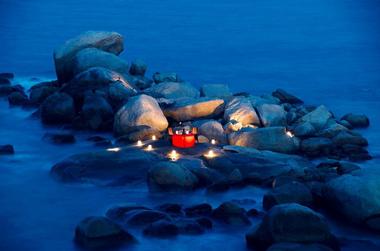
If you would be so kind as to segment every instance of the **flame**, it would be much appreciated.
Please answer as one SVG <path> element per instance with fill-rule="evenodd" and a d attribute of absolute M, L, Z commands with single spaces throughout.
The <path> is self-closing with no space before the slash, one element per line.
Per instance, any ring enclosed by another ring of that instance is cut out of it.
<path fill-rule="evenodd" d="M 157 139 L 156 135 L 152 135 L 152 139 L 153 141 L 157 140 Z"/>
<path fill-rule="evenodd" d="M 212 145 L 215 145 L 216 144 L 216 140 L 214 139 L 212 139 L 211 142 Z"/>
<path fill-rule="evenodd" d="M 179 154 L 174 150 L 172 150 L 168 155 L 168 156 L 171 161 L 175 161 L 179 159 Z"/>
<path fill-rule="evenodd" d="M 145 149 L 145 150 L 150 151 L 154 150 L 153 149 L 152 145 L 148 145 Z"/>
<path fill-rule="evenodd" d="M 115 148 L 108 148 L 107 151 L 113 152 L 117 152 L 121 150 L 121 148 L 117 147 Z"/>
<path fill-rule="evenodd" d="M 216 155 L 213 150 L 209 150 L 204 156 L 207 158 L 212 158 L 216 157 Z"/>
<path fill-rule="evenodd" d="M 290 137 L 294 137 L 294 134 L 290 131 L 286 131 L 286 134 Z"/>
<path fill-rule="evenodd" d="M 141 140 L 138 140 L 136 144 L 137 146 L 141 147 L 143 144 Z"/>

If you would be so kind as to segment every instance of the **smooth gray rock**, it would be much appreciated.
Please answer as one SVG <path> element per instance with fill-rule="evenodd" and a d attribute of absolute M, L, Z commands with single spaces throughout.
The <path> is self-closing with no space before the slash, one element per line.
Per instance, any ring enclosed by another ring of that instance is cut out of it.
<path fill-rule="evenodd" d="M 324 128 L 328 121 L 332 116 L 331 112 L 324 106 L 322 105 L 312 111 L 308 113 L 302 117 L 298 120 L 298 124 L 305 123 L 303 122 L 308 122 L 318 131 Z"/>
<path fill-rule="evenodd" d="M 240 123 L 243 125 L 253 124 L 254 125 L 260 125 L 260 120 L 258 116 L 249 99 L 248 98 L 240 97 L 236 97 L 226 104 L 225 110 L 224 113 L 224 118 L 227 122 L 230 121 L 235 121 Z"/>
<path fill-rule="evenodd" d="M 55 93 L 44 100 L 40 107 L 40 112 L 41 118 L 43 123 L 50 124 L 58 124 L 71 123 L 75 115 L 74 101 L 72 97 L 65 93 Z"/>
<path fill-rule="evenodd" d="M 345 115 L 340 119 L 347 121 L 350 125 L 355 128 L 368 127 L 370 123 L 368 118 L 366 115 L 362 114 L 357 114 L 349 113 Z"/>
<path fill-rule="evenodd" d="M 286 124 L 286 113 L 283 107 L 279 105 L 273 104 L 264 104 L 256 106 L 257 112 L 258 112 L 262 122 L 263 126 L 267 127 L 280 126 L 285 126 Z"/>
<path fill-rule="evenodd" d="M 73 59 L 78 52 L 86 48 L 96 48 L 100 50 L 118 55 L 123 51 L 123 37 L 119 34 L 115 32 L 93 31 L 88 31 L 83 33 L 78 36 L 67 41 L 61 46 L 54 51 L 54 60 L 56 72 L 58 79 L 60 83 L 64 83 L 70 80 L 75 76 L 72 70 Z"/>
<path fill-rule="evenodd" d="M 202 120 L 198 121 L 195 121 L 192 125 L 198 128 L 198 134 L 203 135 L 210 141 L 214 138 L 218 144 L 226 144 L 227 140 L 227 137 L 224 131 L 222 124 L 215 120 Z"/>
<path fill-rule="evenodd" d="M 174 99 L 187 98 L 198 98 L 200 95 L 198 90 L 193 86 L 189 83 L 183 82 L 162 82 L 144 90 L 144 93 L 153 97 L 158 98 Z"/>
<path fill-rule="evenodd" d="M 224 84 L 203 84 L 200 90 L 201 94 L 201 96 L 206 97 L 216 97 L 220 98 L 227 97 L 231 96 L 232 94 L 229 89 L 228 85 Z"/>
<path fill-rule="evenodd" d="M 313 125 L 309 122 L 303 122 L 305 123 L 298 124 L 293 130 L 294 135 L 298 137 L 305 137 L 314 135 L 316 132 L 316 130 Z"/>
<path fill-rule="evenodd" d="M 168 122 L 157 102 L 155 99 L 149 96 L 143 94 L 130 98 L 124 106 L 119 109 L 115 116 L 114 126 L 114 130 L 115 134 L 119 135 L 123 135 L 135 131 L 136 127 L 141 126 L 147 126 L 158 131 L 164 131 L 168 126 Z"/>

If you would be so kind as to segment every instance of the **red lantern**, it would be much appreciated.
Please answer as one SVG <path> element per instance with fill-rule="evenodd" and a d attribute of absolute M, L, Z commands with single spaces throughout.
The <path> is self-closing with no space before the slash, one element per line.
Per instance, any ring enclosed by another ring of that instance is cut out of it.
<path fill-rule="evenodd" d="M 194 129 L 190 132 L 185 133 L 185 131 L 181 134 L 173 133 L 172 129 L 170 127 L 169 130 L 169 135 L 171 135 L 172 145 L 176 147 L 183 148 L 189 148 L 194 146 L 195 144 L 195 135 L 197 131 L 196 128 L 192 128 Z"/>

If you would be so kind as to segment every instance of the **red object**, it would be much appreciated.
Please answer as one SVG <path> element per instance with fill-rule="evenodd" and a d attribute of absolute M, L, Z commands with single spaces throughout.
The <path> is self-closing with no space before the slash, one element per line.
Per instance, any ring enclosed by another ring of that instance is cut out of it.
<path fill-rule="evenodd" d="M 191 133 L 189 134 L 185 134 L 181 135 L 175 134 L 172 135 L 172 145 L 176 147 L 183 148 L 189 148 L 194 146 L 195 142 L 195 135 Z"/>

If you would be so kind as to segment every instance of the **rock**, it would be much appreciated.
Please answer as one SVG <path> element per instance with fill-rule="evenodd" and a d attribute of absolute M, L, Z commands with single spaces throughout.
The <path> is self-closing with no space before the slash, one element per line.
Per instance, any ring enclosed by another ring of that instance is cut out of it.
<path fill-rule="evenodd" d="M 207 139 L 211 141 L 213 138 L 219 144 L 226 144 L 227 142 L 227 138 L 223 128 L 222 124 L 215 120 L 202 120 L 198 121 L 195 121 L 192 125 L 198 128 L 198 134 L 203 135 L 207 137 Z M 199 136 L 198 139 L 199 141 Z"/>
<path fill-rule="evenodd" d="M 96 48 L 100 50 L 118 55 L 123 51 L 123 39 L 121 35 L 115 32 L 93 31 L 88 31 L 78 36 L 67 41 L 60 47 L 54 51 L 54 59 L 56 72 L 58 79 L 60 83 L 64 83 L 70 80 L 74 76 L 72 70 L 73 59 L 78 52 L 86 48 Z"/>
<path fill-rule="evenodd" d="M 309 244 L 289 243 L 277 243 L 275 244 L 274 244 L 267 249 L 267 251 L 332 251 L 334 250 L 324 245 L 318 244 Z"/>
<path fill-rule="evenodd" d="M 351 173 L 355 171 L 360 170 L 360 167 L 358 165 L 348 162 L 347 162 L 341 161 L 343 162 L 339 162 L 337 169 L 338 174 L 342 175 Z"/>
<path fill-rule="evenodd" d="M 143 231 L 144 235 L 156 237 L 167 237 L 174 236 L 178 235 L 179 231 L 178 226 L 171 222 L 172 221 L 164 220 L 161 220 L 154 222 L 147 226 Z"/>
<path fill-rule="evenodd" d="M 298 104 L 303 104 L 303 101 L 282 89 L 278 89 L 272 93 L 273 96 L 277 98 L 282 102 L 280 103 Z"/>
<path fill-rule="evenodd" d="M 380 230 L 380 220 L 379 216 L 380 208 L 380 181 L 378 172 L 371 172 L 362 170 L 355 172 L 355 176 L 349 175 L 344 175 L 328 182 L 323 192 L 323 197 L 329 208 L 343 216 L 348 220 L 354 223 L 363 225 L 373 230 L 378 231 Z"/>
<path fill-rule="evenodd" d="M 29 100 L 27 96 L 23 93 L 19 92 L 12 92 L 8 97 L 8 101 L 10 105 L 19 106 L 23 106 L 29 104 Z"/>
<path fill-rule="evenodd" d="M 202 135 L 198 134 L 197 141 L 199 143 L 209 143 L 210 142 L 208 138 Z"/>
<path fill-rule="evenodd" d="M 144 93 L 153 97 L 158 98 L 174 99 L 187 98 L 198 98 L 200 94 L 199 93 L 199 92 L 195 87 L 188 83 L 182 82 L 162 82 L 144 90 Z"/>
<path fill-rule="evenodd" d="M 205 203 L 201 203 L 201 204 L 191 206 L 184 209 L 185 212 L 187 216 L 191 217 L 198 216 L 207 216 L 211 215 L 212 211 L 212 208 L 210 204 Z"/>
<path fill-rule="evenodd" d="M 155 99 L 149 96 L 143 94 L 141 95 L 130 98 L 126 104 L 117 112 L 115 116 L 114 127 L 114 132 L 118 135 L 123 135 L 128 133 L 134 131 L 136 127 L 144 125 L 156 130 L 160 131 L 164 131 L 168 126 L 168 122 Z"/>
<path fill-rule="evenodd" d="M 282 126 L 286 125 L 286 113 L 282 106 L 274 104 L 263 104 L 256 107 L 257 110 L 263 126 L 267 127 L 278 126 Z"/>
<path fill-rule="evenodd" d="M 345 115 L 340 119 L 347 121 L 350 125 L 355 128 L 366 127 L 368 127 L 370 123 L 369 124 L 369 120 L 367 116 L 363 114 L 354 114 L 350 113 Z"/>
<path fill-rule="evenodd" d="M 251 217 L 255 217 L 260 215 L 260 213 L 257 209 L 253 208 L 247 211 L 247 216 Z"/>
<path fill-rule="evenodd" d="M 232 120 L 240 123 L 243 125 L 253 124 L 256 125 L 260 125 L 260 120 L 256 112 L 248 98 L 237 97 L 228 102 L 225 108 L 224 115 L 224 119 L 227 121 L 232 121 Z"/>
<path fill-rule="evenodd" d="M 58 144 L 71 144 L 76 142 L 75 136 L 71 134 L 67 133 L 46 133 L 43 138 L 53 143 Z"/>
<path fill-rule="evenodd" d="M 305 123 L 298 124 L 294 129 L 292 132 L 293 132 L 295 136 L 300 137 L 304 137 L 313 136 L 316 132 L 316 130 L 313 125 L 309 122 L 303 122 Z"/>
<path fill-rule="evenodd" d="M 108 218 L 114 221 L 119 222 L 123 222 L 128 214 L 129 212 L 139 210 L 152 210 L 148 208 L 143 206 L 131 205 L 123 205 L 121 206 L 116 206 L 111 208 L 107 210 L 106 215 Z"/>
<path fill-rule="evenodd" d="M 178 75 L 175 73 L 161 73 L 157 72 L 153 74 L 153 81 L 157 84 L 164 82 L 182 82 Z"/>
<path fill-rule="evenodd" d="M 227 180 L 221 180 L 213 183 L 207 187 L 207 193 L 218 193 L 225 192 L 229 190 L 231 186 L 230 187 L 230 182 Z"/>
<path fill-rule="evenodd" d="M 130 97 L 135 94 L 131 91 L 131 90 L 124 86 L 122 82 L 117 81 L 109 85 L 108 92 L 107 91 L 108 96 L 107 97 L 109 102 L 115 110 L 117 110 L 127 102 Z"/>
<path fill-rule="evenodd" d="M 82 101 L 85 93 L 90 91 L 94 92 L 98 90 L 102 91 L 105 93 L 107 93 L 110 87 L 115 83 L 123 85 L 124 89 L 123 96 L 125 91 L 131 96 L 137 94 L 137 91 L 134 86 L 130 83 L 120 74 L 114 71 L 105 68 L 99 67 L 94 67 L 80 73 L 74 77 L 71 81 L 65 84 L 61 89 L 61 91 L 67 93 L 73 97 L 77 101 Z"/>
<path fill-rule="evenodd" d="M 339 124 L 349 129 L 353 129 L 352 125 L 347 121 L 345 120 L 336 121 L 339 123 Z"/>
<path fill-rule="evenodd" d="M 137 60 L 132 61 L 131 66 L 129 70 L 129 72 L 131 75 L 138 76 L 144 76 L 147 69 L 147 65 L 141 60 L 137 59 Z"/>
<path fill-rule="evenodd" d="M 190 219 L 180 219 L 175 221 L 175 223 L 178 228 L 180 233 L 183 234 L 192 234 L 192 235 L 196 234 L 200 234 L 204 233 L 204 229 L 203 228 L 196 220 Z"/>
<path fill-rule="evenodd" d="M 280 104 L 280 100 L 275 97 L 268 95 L 257 96 L 249 95 L 248 98 L 250 101 L 253 107 L 257 107 L 266 104 L 273 104 L 277 105 Z"/>
<path fill-rule="evenodd" d="M 110 146 L 112 145 L 112 141 L 109 139 L 102 136 L 94 135 L 95 136 L 91 136 L 87 138 L 88 141 L 95 142 L 93 143 L 97 146 Z"/>
<path fill-rule="evenodd" d="M 287 184 L 277 187 L 270 191 L 265 194 L 263 198 L 263 206 L 265 210 L 269 210 L 276 205 L 288 203 L 297 203 L 306 206 L 311 206 L 313 202 L 313 197 L 310 191 L 306 186 L 301 183 L 297 182 L 292 182 Z"/>
<path fill-rule="evenodd" d="M 20 85 L 0 85 L 0 97 L 5 96 L 7 96 L 14 92 L 19 92 L 24 93 L 24 88 Z"/>
<path fill-rule="evenodd" d="M 74 101 L 73 101 L 72 97 L 64 93 L 55 93 L 44 100 L 40 107 L 40 112 L 41 118 L 43 123 L 50 124 L 56 124 L 71 123 L 75 115 Z"/>
<path fill-rule="evenodd" d="M 235 169 L 229 174 L 227 178 L 228 178 L 229 183 L 232 185 L 240 184 L 243 180 L 243 177 L 239 169 L 235 168 L 237 169 Z"/>
<path fill-rule="evenodd" d="M 311 137 L 313 138 L 308 138 L 301 141 L 301 143 L 300 147 L 301 151 L 305 153 L 306 155 L 311 156 L 328 155 L 332 148 L 333 148 L 333 144 L 332 140 L 328 138 L 318 137 Z"/>
<path fill-rule="evenodd" d="M 202 98 L 203 97 L 215 97 L 219 98 L 228 97 L 232 95 L 232 94 L 229 89 L 228 85 L 222 84 L 206 84 L 202 86 L 200 90 Z"/>
<path fill-rule="evenodd" d="M 308 244 L 317 243 L 324 244 L 337 249 L 337 244 L 334 237 L 330 231 L 326 221 L 323 216 L 304 206 L 294 203 L 291 203 L 274 206 L 267 214 L 259 225 L 246 234 L 246 239 L 248 247 L 260 250 L 266 250 L 271 244 L 283 242 L 292 242 Z"/>
<path fill-rule="evenodd" d="M 165 116 L 169 117 L 179 122 L 197 119 L 215 117 L 223 112 L 224 104 L 224 99 L 216 99 L 204 97 L 203 98 L 191 99 L 183 99 L 179 101 L 175 102 L 175 104 L 164 109 Z"/>
<path fill-rule="evenodd" d="M 0 85 L 11 85 L 11 81 L 10 80 L 6 78 L 0 77 Z"/>
<path fill-rule="evenodd" d="M 151 140 L 152 136 L 154 135 L 158 139 L 162 137 L 162 136 L 161 132 L 156 129 L 144 125 L 142 126 L 136 126 L 133 131 L 130 132 L 126 135 L 119 137 L 117 140 L 118 143 L 122 143 L 124 142 L 128 144 L 137 142 L 139 140 L 143 141 L 147 140 Z"/>
<path fill-rule="evenodd" d="M 368 141 L 365 138 L 358 134 L 352 133 L 354 132 L 344 131 L 340 131 L 336 136 L 332 138 L 333 143 L 337 145 L 338 146 L 342 146 L 346 144 L 349 144 L 362 146 L 366 146 L 368 145 Z"/>
<path fill-rule="evenodd" d="M 297 123 L 299 124 L 303 123 L 308 122 L 318 131 L 324 128 L 328 121 L 332 116 L 332 115 L 327 109 L 325 106 L 321 105 L 312 111 L 308 113 L 299 119 Z"/>
<path fill-rule="evenodd" d="M 137 75 L 128 75 L 125 77 L 129 80 L 128 81 L 132 82 L 134 86 L 135 86 L 140 90 L 145 90 L 151 87 L 153 83 L 154 82 L 150 79 L 146 77 Z"/>
<path fill-rule="evenodd" d="M 85 122 L 86 128 L 94 130 L 100 130 L 105 129 L 112 128 L 113 118 L 113 111 L 110 105 L 103 97 L 99 95 L 92 94 L 85 97 L 84 102 L 82 109 L 81 115 Z"/>
<path fill-rule="evenodd" d="M 158 208 L 158 210 L 171 214 L 176 215 L 181 215 L 183 214 L 182 209 L 182 205 L 177 203 L 167 203 L 160 205 Z"/>
<path fill-rule="evenodd" d="M 230 133 L 228 138 L 231 145 L 243 146 L 247 147 L 251 147 L 255 148 L 259 150 L 268 150 L 283 153 L 293 153 L 299 150 L 299 141 L 297 137 L 293 137 L 288 135 L 284 127 L 268 127 L 266 128 L 261 128 L 255 129 L 249 128 L 245 128 L 237 132 Z"/>
<path fill-rule="evenodd" d="M 14 154 L 15 150 L 14 152 L 14 147 L 12 145 L 8 144 L 4 145 L 0 145 L 0 155 Z"/>
<path fill-rule="evenodd" d="M 348 131 L 348 129 L 342 125 L 341 125 L 337 123 L 331 123 L 333 124 L 329 125 L 325 128 L 319 132 L 315 134 L 315 136 L 322 137 L 332 138 L 336 136 L 338 134 L 343 131 Z"/>
<path fill-rule="evenodd" d="M 225 202 L 220 205 L 220 206 L 213 210 L 212 215 L 214 218 L 222 221 L 227 224 L 234 225 L 249 225 L 251 224 L 246 213 L 245 209 L 244 209 L 240 207 L 236 204 L 231 202 Z"/>
<path fill-rule="evenodd" d="M 6 72 L 4 73 L 0 73 L 0 78 L 5 79 L 6 79 L 10 80 L 14 78 L 14 74 L 12 73 Z"/>
<path fill-rule="evenodd" d="M 236 132 L 242 129 L 243 127 L 243 125 L 239 122 L 233 121 L 229 121 L 226 125 L 225 123 L 224 130 L 226 134 L 229 134 L 233 132 Z"/>
<path fill-rule="evenodd" d="M 171 220 L 171 219 L 168 215 L 164 213 L 159 211 L 153 210 L 136 209 L 129 212 L 125 214 L 125 216 L 127 224 L 135 226 L 142 226 L 147 225 L 160 220 Z"/>
<path fill-rule="evenodd" d="M 151 164 L 159 161 L 160 159 L 154 154 L 134 148 L 127 149 L 129 150 L 109 151 L 101 151 L 77 154 L 70 157 L 54 165 L 51 170 L 51 174 L 56 178 L 64 182 L 85 182 L 103 185 L 120 185 L 129 184 L 133 182 L 142 182 L 146 180 L 146 174 Z"/>
<path fill-rule="evenodd" d="M 148 185 L 150 190 L 155 191 L 187 191 L 192 190 L 196 188 L 198 184 L 198 180 L 196 176 L 186 168 L 176 163 L 166 161 L 153 164 L 152 168 L 148 172 Z"/>
<path fill-rule="evenodd" d="M 119 245 L 123 243 L 130 243 L 134 241 L 134 237 L 130 234 L 117 225 L 111 221 L 104 217 L 94 217 L 88 217 L 82 220 L 78 225 L 75 230 L 75 241 L 82 246 L 86 248 L 95 249 L 103 249 L 113 247 Z"/>
<path fill-rule="evenodd" d="M 101 67 L 123 74 L 127 74 L 129 67 L 128 63 L 123 60 L 119 57 L 112 53 L 107 52 L 100 50 L 96 48 L 85 48 L 77 53 L 73 58 L 73 62 L 71 66 L 74 76 L 93 67 Z"/>
<path fill-rule="evenodd" d="M 213 222 L 209 219 L 206 217 L 200 217 L 196 219 L 196 220 L 200 226 L 206 229 L 211 229 L 213 226 Z"/>
<path fill-rule="evenodd" d="M 54 86 L 41 86 L 39 87 L 32 87 L 30 91 L 29 97 L 30 99 L 30 103 L 34 105 L 39 105 L 49 96 L 53 94 L 58 91 L 58 87 Z"/>

